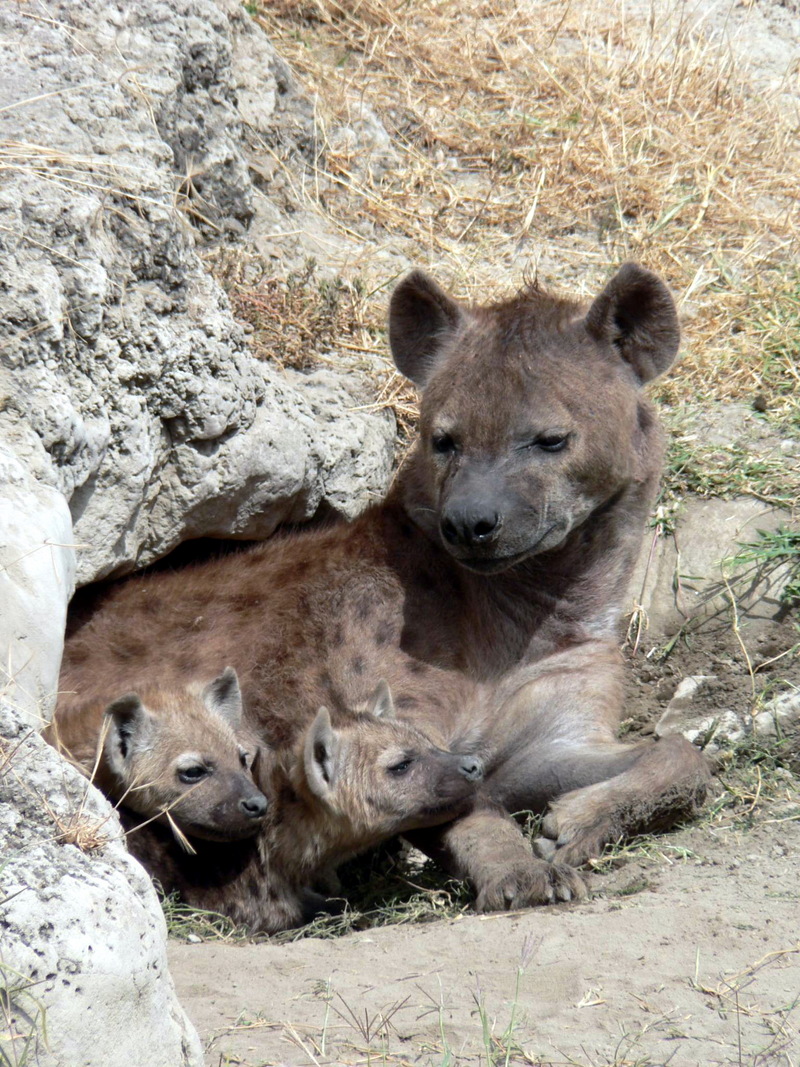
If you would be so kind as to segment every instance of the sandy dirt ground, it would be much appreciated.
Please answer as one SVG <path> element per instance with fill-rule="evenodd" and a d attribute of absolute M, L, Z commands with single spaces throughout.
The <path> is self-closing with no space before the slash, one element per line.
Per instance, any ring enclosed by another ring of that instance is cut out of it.
<path fill-rule="evenodd" d="M 208 1045 L 207 1064 L 453 1064 L 506 1063 L 604 1065 L 740 1065 L 790 1067 L 800 1061 L 800 870 L 797 859 L 800 825 L 778 805 L 763 824 L 750 830 L 698 827 L 662 837 L 654 855 L 629 859 L 609 874 L 591 877 L 594 896 L 589 902 L 494 916 L 471 916 L 423 925 L 370 930 L 332 941 L 310 939 L 289 945 L 171 944 L 170 962 L 181 1000 Z"/>

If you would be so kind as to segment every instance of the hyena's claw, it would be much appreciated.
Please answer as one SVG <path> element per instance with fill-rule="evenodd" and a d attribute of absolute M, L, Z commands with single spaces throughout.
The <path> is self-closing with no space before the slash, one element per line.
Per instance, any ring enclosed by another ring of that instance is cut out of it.
<path fill-rule="evenodd" d="M 584 880 L 577 871 L 562 864 L 552 864 L 531 856 L 530 862 L 492 874 L 479 889 L 475 908 L 480 912 L 510 910 L 529 906 L 582 899 L 587 891 Z"/>
<path fill-rule="evenodd" d="M 534 853 L 538 858 L 552 862 L 556 853 L 556 845 L 554 841 L 546 837 L 540 837 L 533 840 L 532 845 Z"/>

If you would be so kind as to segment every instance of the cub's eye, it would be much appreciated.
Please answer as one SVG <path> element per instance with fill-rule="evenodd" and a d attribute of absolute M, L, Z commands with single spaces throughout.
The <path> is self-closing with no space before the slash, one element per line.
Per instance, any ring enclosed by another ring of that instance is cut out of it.
<path fill-rule="evenodd" d="M 240 764 L 244 769 L 248 769 L 249 759 L 249 754 L 247 751 L 240 749 L 239 754 Z"/>
<path fill-rule="evenodd" d="M 539 436 L 533 443 L 535 447 L 547 452 L 559 452 L 566 448 L 569 438 L 569 433 L 547 433 Z"/>
<path fill-rule="evenodd" d="M 180 780 L 188 784 L 192 784 L 201 781 L 209 772 L 205 766 L 198 764 L 184 767 L 179 770 L 178 775 Z"/>
<path fill-rule="evenodd" d="M 413 762 L 412 758 L 408 758 L 394 765 L 387 768 L 388 772 L 394 776 L 402 776 L 406 774 Z"/>
<path fill-rule="evenodd" d="M 451 435 L 444 433 L 435 433 L 432 437 L 431 442 L 433 451 L 441 455 L 447 455 L 456 451 L 456 443 Z"/>

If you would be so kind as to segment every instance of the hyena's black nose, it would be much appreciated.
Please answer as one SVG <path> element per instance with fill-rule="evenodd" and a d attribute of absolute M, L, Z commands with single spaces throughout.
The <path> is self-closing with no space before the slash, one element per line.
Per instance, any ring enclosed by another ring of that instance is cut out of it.
<path fill-rule="evenodd" d="M 261 794 L 257 794 L 249 797 L 243 798 L 239 801 L 239 809 L 246 815 L 251 818 L 261 818 L 266 814 L 267 808 L 267 798 Z"/>
<path fill-rule="evenodd" d="M 461 758 L 459 765 L 459 770 L 462 775 L 470 781 L 480 781 L 483 777 L 483 764 L 477 757 L 471 756 L 466 756 Z"/>
<path fill-rule="evenodd" d="M 490 543 L 498 536 L 502 522 L 501 517 L 498 512 L 490 508 L 467 508 L 452 508 L 442 516 L 441 525 L 442 537 L 451 545 L 464 544 L 470 546 Z"/>

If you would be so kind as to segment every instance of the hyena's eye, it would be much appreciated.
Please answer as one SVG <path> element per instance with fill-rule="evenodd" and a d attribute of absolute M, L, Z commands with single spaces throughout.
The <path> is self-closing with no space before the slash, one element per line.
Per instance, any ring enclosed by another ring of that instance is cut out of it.
<path fill-rule="evenodd" d="M 413 762 L 412 758 L 407 758 L 387 768 L 388 772 L 389 773 L 395 776 L 402 776 L 407 773 Z"/>
<path fill-rule="evenodd" d="M 433 434 L 431 441 L 433 451 L 441 455 L 447 455 L 456 451 L 456 443 L 452 436 L 446 433 L 438 432 Z"/>
<path fill-rule="evenodd" d="M 249 760 L 250 754 L 246 750 L 240 749 L 239 752 L 239 757 L 241 766 L 247 771 L 249 764 Z"/>
<path fill-rule="evenodd" d="M 547 452 L 556 452 L 561 451 L 566 448 L 569 438 L 569 433 L 554 431 L 542 434 L 532 442 L 535 447 Z"/>
<path fill-rule="evenodd" d="M 178 771 L 178 776 L 181 781 L 187 784 L 193 784 L 201 780 L 208 775 L 209 771 L 206 767 L 200 764 L 184 766 Z"/>

